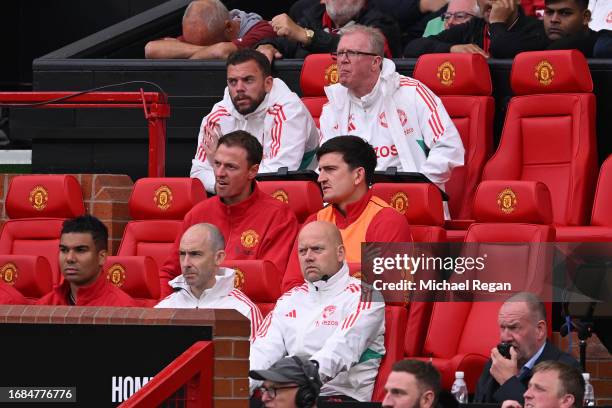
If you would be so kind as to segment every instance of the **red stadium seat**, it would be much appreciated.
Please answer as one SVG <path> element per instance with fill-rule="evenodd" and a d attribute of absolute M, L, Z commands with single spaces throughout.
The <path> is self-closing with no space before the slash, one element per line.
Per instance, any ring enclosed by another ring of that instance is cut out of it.
<path fill-rule="evenodd" d="M 492 96 L 492 84 L 488 65 L 485 58 L 477 54 L 429 54 L 419 57 L 413 73 L 414 78 L 422 82 L 440 97 L 445 108 L 459 131 L 465 150 L 464 166 L 455 168 L 445 188 L 449 196 L 449 208 L 452 219 L 471 219 L 474 194 L 481 177 L 482 170 L 493 149 L 493 134 L 494 100 Z M 460 239 L 464 236 L 459 234 Z"/>
<path fill-rule="evenodd" d="M 318 128 L 319 126 L 319 120 L 323 105 L 328 102 L 324 91 L 324 87 L 338 82 L 338 75 L 336 62 L 332 58 L 330 54 L 310 54 L 304 60 L 300 76 L 300 87 L 302 91 L 302 101 L 305 105 L 315 121 Z"/>
<path fill-rule="evenodd" d="M 515 57 L 511 74 L 511 86 L 516 95 L 509 103 L 499 147 L 484 169 L 482 180 L 525 180 L 540 181 L 546 184 L 550 192 L 553 206 L 553 220 L 555 225 L 585 225 L 588 221 L 588 214 L 591 207 L 597 167 L 595 124 L 595 97 L 592 92 L 593 86 L 588 64 L 582 53 L 576 50 L 563 50 L 559 51 L 531 52 L 521 53 Z"/>
<path fill-rule="evenodd" d="M 556 226 L 556 240 L 562 242 L 612 242 L 612 211 L 609 210 L 612 206 L 612 154 L 604 162 L 601 167 L 597 183 L 590 222 L 589 226 Z"/>
<path fill-rule="evenodd" d="M 9 255 L 41 255 L 47 258 L 52 272 L 52 281 L 54 285 L 60 283 L 61 277 L 58 262 L 59 241 L 62 225 L 65 219 L 83 215 L 85 210 L 81 188 L 76 178 L 70 175 L 29 175 L 27 176 L 17 176 L 12 179 L 7 193 L 5 206 L 6 212 L 10 219 L 4 224 L 0 238 L 0 254 Z"/>
<path fill-rule="evenodd" d="M 444 217 L 442 199 L 440 192 L 435 185 L 423 183 L 375 183 L 372 187 L 372 193 L 377 196 L 383 199 L 399 212 L 405 215 L 410 225 L 412 237 L 414 242 L 444 242 L 446 239 L 446 231 L 442 228 L 444 224 Z"/>
<path fill-rule="evenodd" d="M 21 293 L 25 297 L 29 300 L 36 300 L 42 297 L 51 291 L 53 287 L 53 276 L 51 267 L 47 258 L 43 256 L 31 255 L 0 255 L 0 281 L 10 285 Z"/>
<path fill-rule="evenodd" d="M 372 401 L 383 401 L 385 394 L 384 386 L 391 369 L 392 365 L 397 361 L 402 359 L 404 354 L 403 343 L 407 319 L 407 312 L 406 308 L 402 306 L 385 305 L 385 333 L 384 344 L 386 352 L 381 361 L 374 387 Z"/>
<path fill-rule="evenodd" d="M 168 255 L 177 236 L 181 231 L 183 217 L 194 205 L 206 199 L 206 193 L 200 180 L 192 178 L 142 178 L 136 182 L 129 200 L 129 208 L 132 219 L 126 226 L 118 253 L 119 256 L 151 256 L 159 267 L 162 265 Z"/>
<path fill-rule="evenodd" d="M 264 319 L 274 307 L 277 300 L 281 295 L 280 286 L 281 288 L 282 274 L 271 261 L 263 260 L 227 260 L 221 265 L 235 270 L 234 286 L 246 294 L 259 308 Z"/>
<path fill-rule="evenodd" d="M 160 293 L 159 278 L 157 265 L 151 256 L 108 256 L 103 268 L 103 273 L 107 280 L 125 292 L 144 307 L 151 307 L 155 305 L 159 302 Z"/>
<path fill-rule="evenodd" d="M 317 183 L 310 181 L 300 181 L 285 180 L 281 181 L 259 181 L 258 186 L 260 190 L 283 202 L 287 203 L 291 208 L 296 216 L 299 224 L 303 224 L 308 217 L 319 210 L 323 207 L 323 202 L 321 192 Z"/>

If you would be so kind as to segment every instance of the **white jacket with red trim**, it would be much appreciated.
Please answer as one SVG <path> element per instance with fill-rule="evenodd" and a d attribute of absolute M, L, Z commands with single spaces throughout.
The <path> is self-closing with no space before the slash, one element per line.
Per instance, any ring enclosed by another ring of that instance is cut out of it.
<path fill-rule="evenodd" d="M 214 105 L 210 113 L 203 119 L 198 137 L 198 145 L 190 174 L 191 178 L 199 178 L 203 183 L 207 191 L 214 192 L 215 179 L 212 166 L 208 163 L 203 145 L 204 130 L 207 125 L 220 124 L 222 135 L 237 130 L 245 130 L 255 136 L 263 146 L 263 158 L 259 168 L 259 173 L 275 172 L 281 167 L 288 167 L 288 170 L 315 169 L 316 165 L 314 158 L 315 151 L 318 147 L 318 131 L 310 113 L 297 95 L 289 89 L 282 80 L 275 78 L 271 90 L 255 111 L 244 116 L 236 110 L 232 102 L 226 86 L 223 100 Z"/>
<path fill-rule="evenodd" d="M 216 281 L 213 287 L 205 290 L 199 298 L 194 296 L 184 279 L 183 275 L 179 275 L 168 283 L 174 289 L 174 293 L 168 296 L 158 303 L 154 308 L 185 308 L 218 309 L 235 309 L 251 321 L 251 340 L 252 342 L 262 322 L 262 316 L 258 306 L 253 303 L 244 293 L 239 290 L 234 288 L 234 280 L 235 270 L 228 268 L 219 268 L 215 277 Z"/>
<path fill-rule="evenodd" d="M 435 95 L 422 83 L 412 78 L 397 73 L 393 61 L 384 58 L 381 74 L 371 93 L 360 98 L 354 96 L 341 84 L 332 85 L 325 88 L 329 102 L 323 107 L 320 119 L 321 144 L 331 138 L 343 135 L 357 135 L 372 144 L 377 154 L 377 170 L 383 170 L 391 166 L 397 167 L 398 171 L 421 172 L 441 188 L 450 177 L 452 169 L 464 164 L 464 149 L 460 135 L 439 98 Z"/>
<path fill-rule="evenodd" d="M 381 358 L 385 354 L 384 341 L 385 320 L 384 303 L 378 292 L 364 292 L 363 300 L 361 281 L 349 276 L 348 267 L 345 263 L 342 268 L 326 282 L 320 281 L 313 283 L 308 282 L 287 292 L 280 297 L 274 309 L 264 320 L 251 347 L 250 362 L 250 370 L 267 369 L 275 362 L 287 355 L 295 355 L 319 362 L 319 372 L 324 383 L 320 395 L 345 395 L 361 401 L 370 401 Z M 251 379 L 251 393 L 259 383 Z"/>

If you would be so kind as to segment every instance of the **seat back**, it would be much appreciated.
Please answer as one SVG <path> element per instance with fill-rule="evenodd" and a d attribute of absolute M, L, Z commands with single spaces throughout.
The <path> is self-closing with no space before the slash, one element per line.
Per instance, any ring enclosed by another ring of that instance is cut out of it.
<path fill-rule="evenodd" d="M 591 217 L 591 225 L 598 226 L 612 227 L 612 211 L 609 209 L 612 208 L 612 155 L 610 155 L 604 162 L 601 167 L 598 178 L 595 194 L 594 202 Z"/>
<path fill-rule="evenodd" d="M 285 180 L 281 181 L 262 181 L 258 182 L 258 188 L 265 193 L 279 200 L 288 204 L 296 216 L 299 224 L 303 224 L 310 215 L 320 210 L 323 206 L 323 202 L 321 192 L 317 183 L 310 181 L 304 181 Z"/>
<path fill-rule="evenodd" d="M 108 256 L 103 268 L 103 273 L 106 279 L 129 295 L 143 307 L 151 307 L 155 305 L 159 302 L 160 292 L 159 278 L 157 265 L 152 257 L 144 256 Z"/>
<path fill-rule="evenodd" d="M 411 232 L 414 242 L 444 242 L 446 233 L 442 227 L 444 223 L 444 217 L 442 199 L 440 192 L 435 185 L 423 183 L 375 183 L 372 187 L 372 194 L 378 196 L 406 217 L 411 226 Z"/>
<path fill-rule="evenodd" d="M 304 60 L 300 76 L 300 86 L 302 93 L 302 101 L 305 105 L 315 121 L 318 128 L 319 126 L 319 119 L 321 115 L 321 111 L 324 104 L 328 102 L 324 91 L 324 87 L 337 83 L 338 79 L 337 64 L 332 58 L 330 54 L 309 54 Z"/>
<path fill-rule="evenodd" d="M 281 295 L 281 288 L 282 274 L 271 261 L 265 260 L 226 260 L 222 265 L 235 270 L 234 286 L 241 291 L 247 296 L 259 307 L 263 318 L 274 308 L 277 300 Z"/>
<path fill-rule="evenodd" d="M 42 297 L 51 291 L 53 287 L 53 276 L 50 264 L 46 257 L 33 255 L 0 255 L 0 281 L 10 285 L 21 293 L 25 297 L 30 300 L 36 300 Z"/>
<path fill-rule="evenodd" d="M 403 344 L 408 315 L 405 306 L 385 305 L 385 334 L 384 338 L 385 354 L 381 361 L 375 382 L 372 400 L 379 402 L 383 400 L 385 395 L 385 391 L 384 387 L 387 379 L 391 371 L 393 364 L 403 358 Z"/>
<path fill-rule="evenodd" d="M 0 254 L 28 255 L 43 256 L 47 258 L 52 272 L 52 280 L 54 285 L 60 283 L 61 277 L 58 262 L 60 232 L 65 219 L 83 215 L 85 210 L 81 188 L 76 178 L 70 175 L 30 175 L 26 176 L 17 176 L 12 179 L 7 193 L 5 207 L 7 214 L 11 219 L 6 222 L 0 235 Z"/>
<path fill-rule="evenodd" d="M 550 192 L 553 205 L 553 220 L 556 225 L 583 225 L 587 224 L 597 172 L 597 159 L 595 125 L 595 97 L 592 92 L 593 86 L 588 64 L 582 53 L 576 50 L 560 50 L 562 51 L 527 52 L 517 55 L 514 60 L 511 75 L 511 85 L 516 96 L 509 103 L 501 138 L 497 151 L 485 166 L 482 180 L 525 180 L 540 181 L 546 184 Z"/>
<path fill-rule="evenodd" d="M 450 198 L 448 204 L 452 219 L 470 219 L 472 215 L 472 200 L 486 161 L 491 155 L 493 147 L 493 134 L 494 100 L 492 96 L 492 84 L 488 65 L 485 58 L 477 54 L 427 54 L 420 56 L 414 70 L 414 78 L 422 82 L 439 96 L 446 110 L 453 121 L 461 137 L 465 149 L 464 166 L 453 169 L 450 180 L 446 183 L 445 188 Z"/>
<path fill-rule="evenodd" d="M 129 200 L 129 206 L 130 214 L 133 219 L 126 226 L 118 252 L 118 256 L 150 256 L 160 267 L 167 257 L 177 236 L 181 233 L 182 221 L 186 213 L 196 204 L 206 199 L 206 192 L 200 180 L 191 178 L 142 178 L 136 182 Z"/>

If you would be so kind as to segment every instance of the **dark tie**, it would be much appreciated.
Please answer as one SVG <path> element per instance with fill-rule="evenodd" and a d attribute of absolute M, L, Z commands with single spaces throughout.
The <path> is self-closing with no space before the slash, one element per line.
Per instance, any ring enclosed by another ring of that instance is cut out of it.
<path fill-rule="evenodd" d="M 519 380 L 522 382 L 526 381 L 531 375 L 531 369 L 525 366 L 523 366 L 518 376 Z"/>

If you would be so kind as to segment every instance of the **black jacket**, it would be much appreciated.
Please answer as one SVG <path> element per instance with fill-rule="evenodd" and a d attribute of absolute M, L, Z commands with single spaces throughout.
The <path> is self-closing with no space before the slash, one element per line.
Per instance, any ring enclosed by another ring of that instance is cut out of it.
<path fill-rule="evenodd" d="M 301 18 L 296 22 L 300 26 L 314 31 L 314 36 L 310 44 L 305 47 L 300 43 L 279 37 L 262 41 L 257 45 L 264 44 L 272 44 L 282 54 L 284 58 L 303 58 L 309 54 L 314 53 L 328 53 L 336 50 L 340 37 L 338 34 L 329 33 L 324 31 L 322 18 L 325 10 L 325 5 L 316 3 L 313 7 L 305 9 Z M 368 6 L 360 12 L 355 21 L 358 24 L 379 28 L 385 36 L 390 50 L 394 57 L 399 57 L 401 54 L 400 31 L 398 24 L 393 18 L 383 13 L 373 6 L 368 1 Z"/>
<path fill-rule="evenodd" d="M 588 30 L 556 40 L 551 42 L 547 48 L 552 50 L 569 49 L 578 49 L 583 53 L 585 57 L 589 58 L 593 57 L 594 47 L 599 35 L 599 33 L 589 29 Z"/>
<path fill-rule="evenodd" d="M 490 370 L 492 363 L 490 359 L 485 366 L 478 382 L 474 398 L 474 402 L 483 403 L 501 403 L 506 400 L 514 400 L 523 404 L 524 400 L 523 395 L 527 389 L 527 385 L 531 377 L 531 373 L 520 381 L 518 377 L 512 377 L 500 386 L 490 374 Z M 562 362 L 579 368 L 579 363 L 570 355 L 558 349 L 547 341 L 540 357 L 536 361 L 534 366 L 543 361 L 553 360 Z"/>
<path fill-rule="evenodd" d="M 518 20 L 510 30 L 506 30 L 506 23 L 494 23 L 488 26 L 490 37 L 489 55 L 494 58 L 512 58 L 521 52 L 546 49 L 550 41 L 546 37 L 542 23 L 537 19 L 527 16 L 519 9 L 519 15 Z M 423 54 L 434 53 L 448 53 L 453 45 L 474 43 L 483 49 L 486 23 L 483 18 L 473 18 L 466 23 L 455 26 L 436 35 L 411 41 L 404 50 L 404 57 L 417 57 Z"/>

